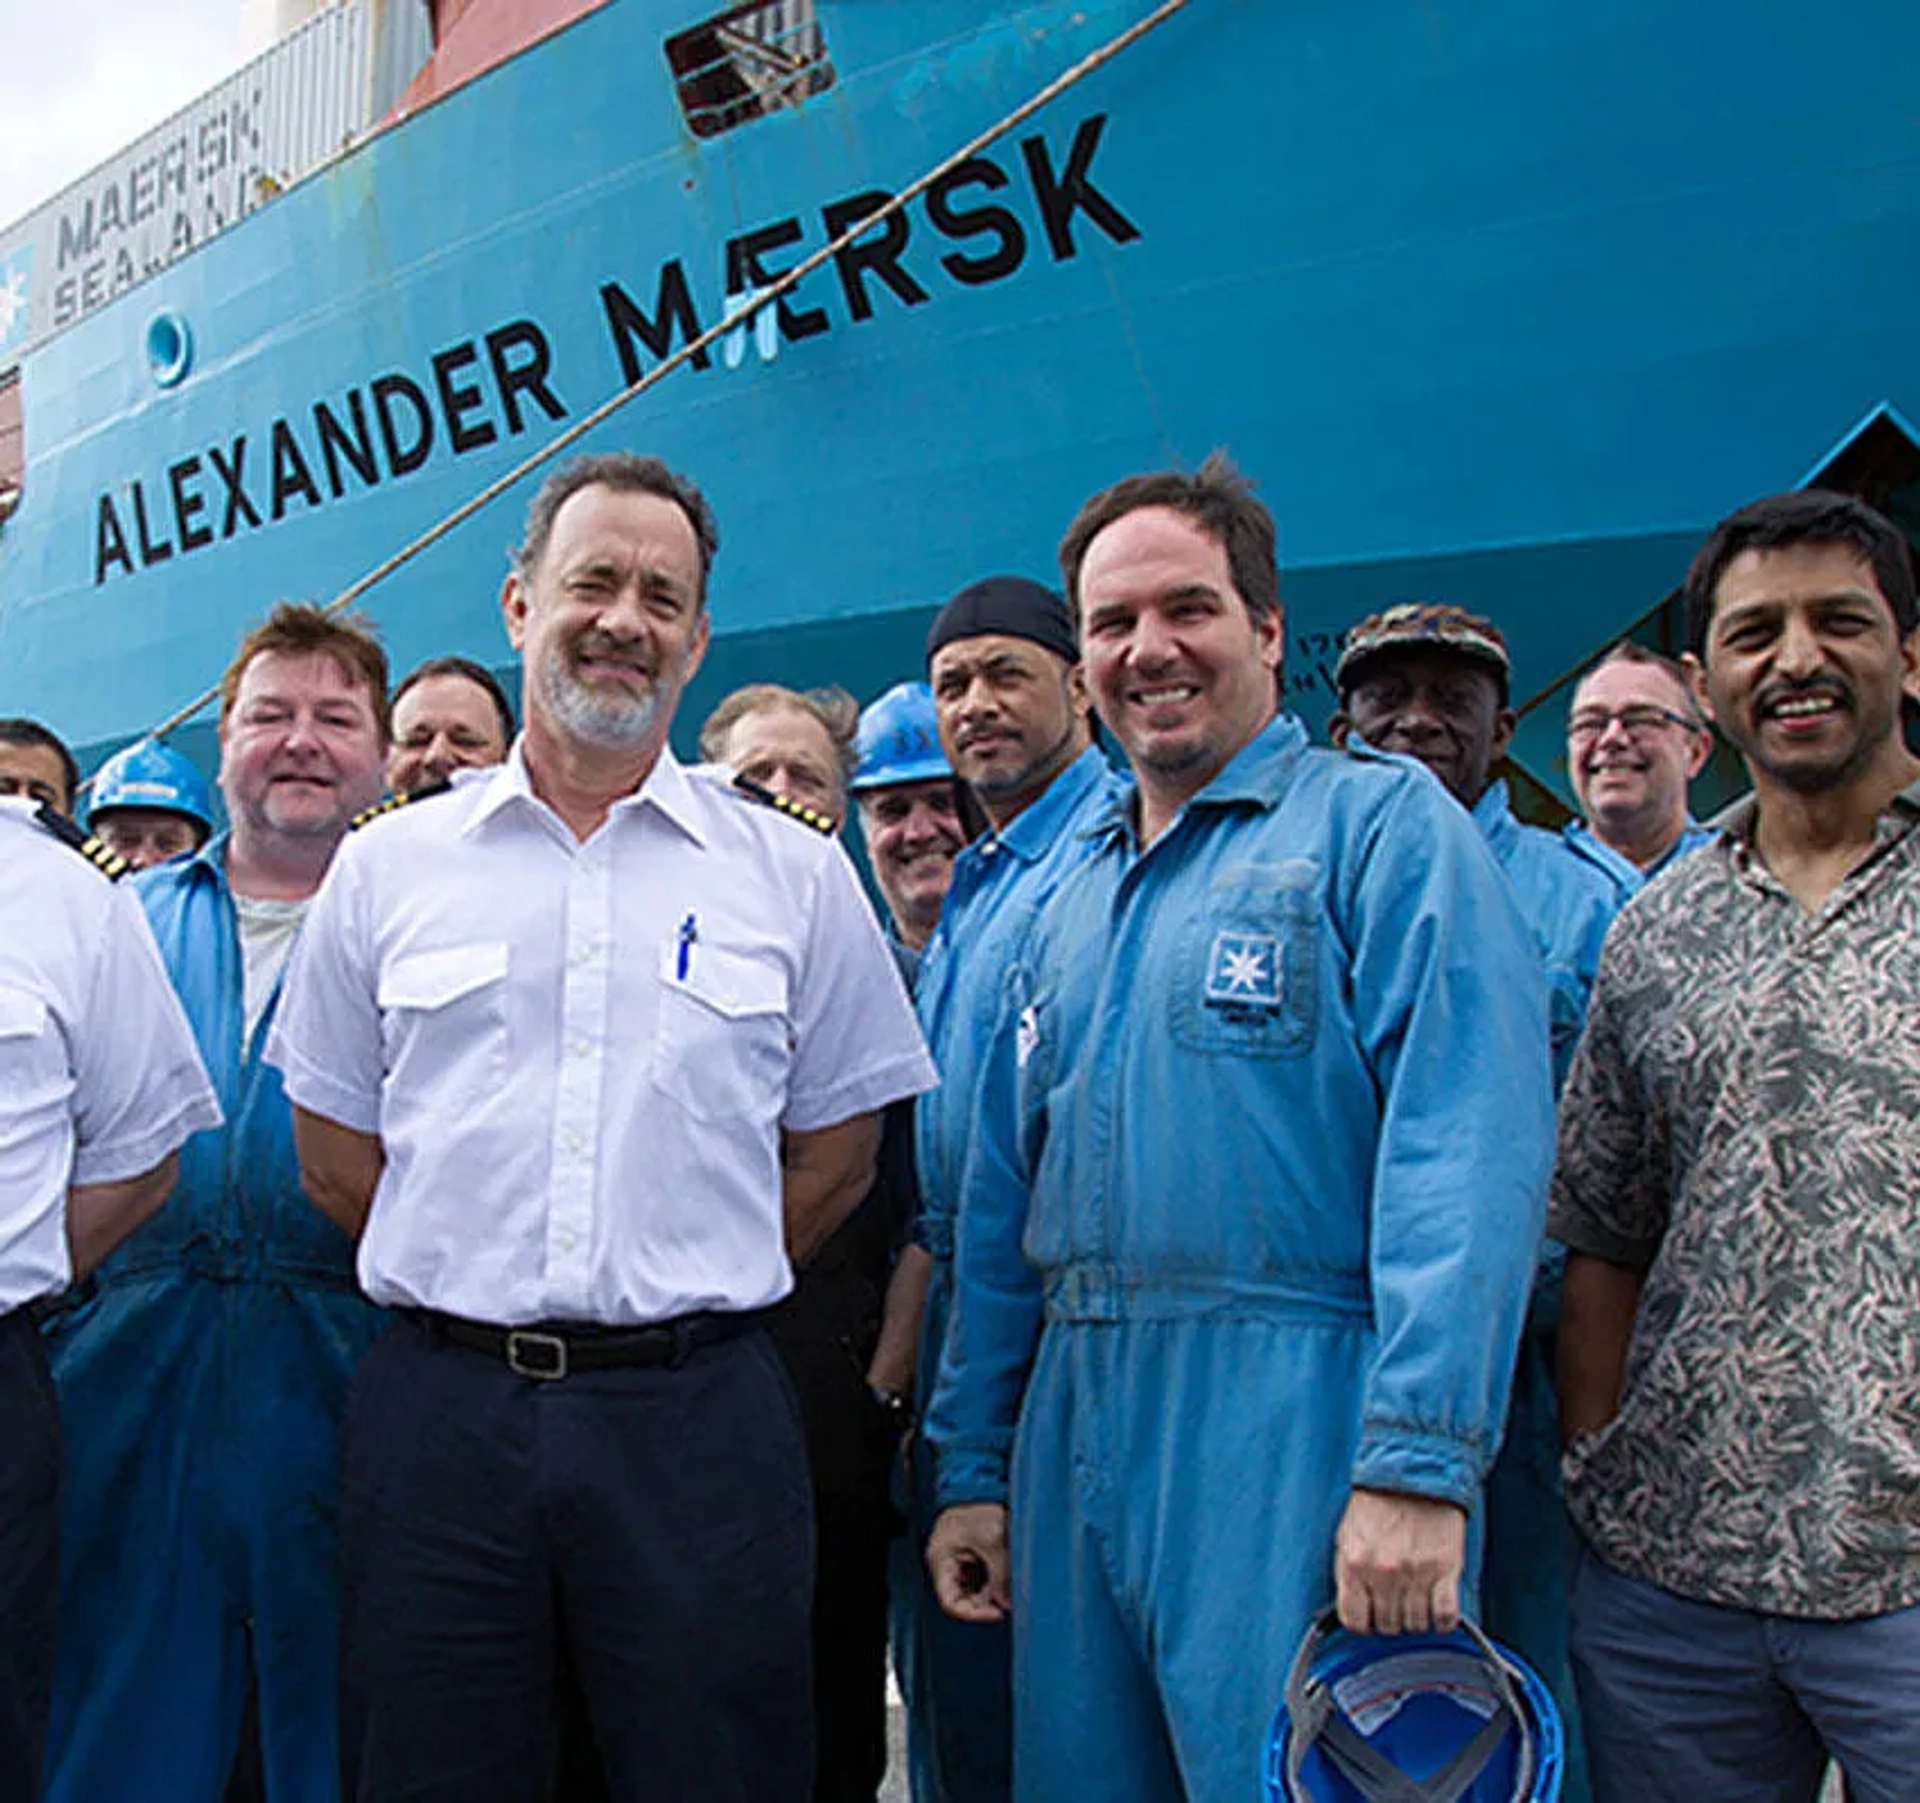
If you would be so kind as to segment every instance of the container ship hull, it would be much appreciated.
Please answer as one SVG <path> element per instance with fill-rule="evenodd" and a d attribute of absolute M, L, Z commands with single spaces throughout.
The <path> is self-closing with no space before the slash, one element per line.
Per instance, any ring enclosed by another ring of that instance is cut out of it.
<path fill-rule="evenodd" d="M 1320 724 L 1339 627 L 1394 597 L 1449 599 L 1499 619 L 1514 645 L 1524 767 L 1557 786 L 1555 689 L 1586 657 L 1661 607 L 1705 524 L 1742 499 L 1838 469 L 1910 523 L 1920 516 L 1920 348 L 1912 297 L 1920 291 L 1920 12 L 1869 0 L 1816 17 L 1774 0 L 1625 1 L 1612 7 L 1194 0 L 805 279 L 778 307 L 669 374 L 583 441 L 656 452 L 708 489 L 722 524 L 711 653 L 680 724 L 741 680 L 840 681 L 864 695 L 917 667 L 927 609 L 983 572 L 1049 572 L 1059 532 L 1083 496 L 1121 474 L 1230 449 L 1281 519 L 1291 704 Z M 1145 15 L 1145 0 L 974 8 L 947 0 L 823 0 L 807 10 L 829 77 L 721 130 L 693 111 L 668 46 L 700 22 L 700 1 L 611 0 L 422 107 L 31 349 L 20 363 L 27 474 L 0 536 L 0 713 L 33 712 L 96 757 L 167 716 L 216 677 L 242 628 L 278 596 L 327 599 Z M 366 595 L 398 668 L 446 650 L 507 664 L 495 599 L 532 483 L 514 488 Z M 175 741 L 206 751 L 204 717 Z"/>

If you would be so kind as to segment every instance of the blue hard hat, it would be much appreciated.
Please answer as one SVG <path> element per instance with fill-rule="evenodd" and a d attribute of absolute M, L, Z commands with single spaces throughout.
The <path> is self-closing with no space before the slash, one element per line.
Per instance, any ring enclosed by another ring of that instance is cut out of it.
<path fill-rule="evenodd" d="M 870 789 L 951 778 L 954 773 L 939 743 L 935 705 L 929 685 L 913 680 L 893 686 L 867 706 L 860 715 L 855 742 L 858 763 L 850 788 L 855 793 Z"/>
<path fill-rule="evenodd" d="M 1269 1741 L 1266 1778 L 1269 1803 L 1385 1803 L 1389 1799 L 1458 1799 L 1460 1803 L 1554 1803 L 1560 1797 L 1564 1766 L 1564 1730 L 1550 1692 L 1526 1663 L 1466 1621 L 1452 1633 L 1354 1634 L 1341 1629 L 1332 1610 L 1314 1620 L 1303 1639 Z"/>
<path fill-rule="evenodd" d="M 126 747 L 105 762 L 95 774 L 90 791 L 89 822 L 109 811 L 126 807 L 178 813 L 210 832 L 213 824 L 210 792 L 200 772 L 188 759 L 155 740 L 145 738 Z"/>

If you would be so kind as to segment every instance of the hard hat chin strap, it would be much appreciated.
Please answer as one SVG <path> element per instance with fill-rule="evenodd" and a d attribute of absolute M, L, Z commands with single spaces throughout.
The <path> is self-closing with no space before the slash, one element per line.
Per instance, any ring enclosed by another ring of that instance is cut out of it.
<path fill-rule="evenodd" d="M 1522 1803 L 1532 1795 L 1534 1753 L 1532 1737 L 1505 1662 L 1477 1626 L 1463 1619 L 1460 1629 L 1474 1642 L 1484 1662 L 1498 1702 L 1493 1714 L 1445 1766 L 1424 1781 L 1410 1778 L 1370 1744 L 1344 1719 L 1327 1684 L 1311 1674 L 1323 1641 L 1338 1628 L 1336 1612 L 1327 1609 L 1315 1621 L 1302 1642 L 1287 1683 L 1285 1703 L 1291 1725 L 1286 1774 L 1288 1796 L 1306 1799 L 1310 1794 L 1301 1784 L 1301 1771 L 1308 1753 L 1317 1745 L 1324 1759 L 1369 1803 L 1460 1803 L 1511 1732 L 1518 1749 L 1512 1798 Z"/>

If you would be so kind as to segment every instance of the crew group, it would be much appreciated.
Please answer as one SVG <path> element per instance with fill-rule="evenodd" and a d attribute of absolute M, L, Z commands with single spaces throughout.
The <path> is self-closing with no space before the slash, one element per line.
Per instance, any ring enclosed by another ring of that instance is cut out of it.
<path fill-rule="evenodd" d="M 1753 503 L 1716 526 L 1687 574 L 1685 660 L 1618 645 L 1573 690 L 1567 756 L 1586 819 L 1558 835 L 1519 823 L 1496 771 L 1515 727 L 1497 626 L 1450 605 L 1394 605 L 1346 635 L 1328 749 L 1278 706 L 1283 627 L 1272 518 L 1229 464 L 1128 478 L 1087 501 L 1060 546 L 1065 598 L 1019 576 L 972 582 L 931 622 L 925 676 L 873 701 L 760 684 L 727 697 L 683 766 L 666 739 L 707 644 L 716 523 L 696 488 L 652 459 L 612 453 L 565 466 L 535 496 L 500 602 L 524 675 L 520 714 L 480 666 L 437 658 L 397 686 L 362 625 L 284 603 L 245 638 L 220 690 L 221 831 L 193 766 L 147 742 L 97 772 L 81 830 L 72 757 L 38 725 L 1 726 L 0 955 L 0 1797 L 90 1803 L 873 1800 L 883 1777 L 889 1609 L 916 1803 L 1248 1803 L 1266 1793 L 1270 1722 L 1311 1624 L 1394 1637 L 1476 1620 L 1535 1669 L 1560 1706 L 1559 1795 L 1624 1803 L 1813 1799 L 1832 1763 L 1860 1803 L 1912 1799 L 1920 1775 L 1920 765 L 1901 729 L 1920 692 L 1915 576 L 1900 532 L 1861 501 L 1812 490 Z M 1708 829 L 1687 812 L 1715 727 L 1744 762 L 1752 794 Z M 882 929 L 834 832 L 852 810 L 889 917 Z"/>

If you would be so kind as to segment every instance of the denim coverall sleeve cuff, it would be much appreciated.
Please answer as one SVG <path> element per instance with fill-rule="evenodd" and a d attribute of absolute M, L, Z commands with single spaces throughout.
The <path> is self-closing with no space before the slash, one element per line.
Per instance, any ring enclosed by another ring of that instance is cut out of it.
<path fill-rule="evenodd" d="M 1490 1460 L 1490 1449 L 1478 1440 L 1437 1432 L 1410 1429 L 1402 1423 L 1368 1423 L 1363 1426 L 1352 1475 L 1353 1486 L 1449 1501 L 1469 1510 L 1478 1502 L 1479 1489 Z"/>
<path fill-rule="evenodd" d="M 936 1448 L 935 1506 L 940 1510 L 971 1504 L 995 1504 L 1005 1507 L 1009 1496 L 1008 1462 L 1004 1456 L 981 1452 L 942 1451 Z"/>
<path fill-rule="evenodd" d="M 313 1067 L 278 1034 L 274 1034 L 267 1060 L 281 1068 L 286 1095 L 297 1107 L 361 1134 L 378 1134 L 380 1126 L 380 1098 L 365 1096 Z"/>
<path fill-rule="evenodd" d="M 1650 1268 L 1659 1246 L 1617 1234 L 1582 1213 L 1556 1202 L 1550 1211 L 1547 1226 L 1548 1235 L 1572 1252 L 1591 1256 L 1630 1270 L 1643 1271 Z"/>

